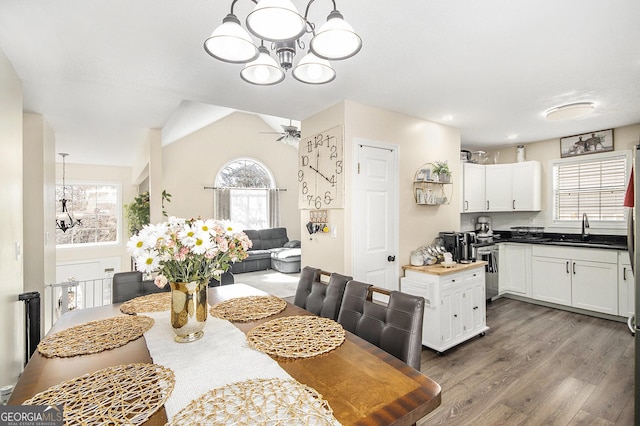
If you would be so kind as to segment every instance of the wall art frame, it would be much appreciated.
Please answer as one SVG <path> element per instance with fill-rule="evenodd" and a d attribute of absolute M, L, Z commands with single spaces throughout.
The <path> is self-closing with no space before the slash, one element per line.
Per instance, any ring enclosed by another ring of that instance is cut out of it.
<path fill-rule="evenodd" d="M 586 154 L 590 154 L 610 151 L 614 151 L 613 129 L 608 129 L 606 130 L 601 130 L 560 138 L 560 144 L 561 158 L 572 157 Z"/>

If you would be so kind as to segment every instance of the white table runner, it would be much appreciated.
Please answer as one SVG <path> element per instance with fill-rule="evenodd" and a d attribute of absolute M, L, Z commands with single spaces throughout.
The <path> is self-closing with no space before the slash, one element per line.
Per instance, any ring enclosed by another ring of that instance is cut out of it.
<path fill-rule="evenodd" d="M 151 329 L 144 334 L 149 352 L 154 363 L 173 369 L 176 379 L 174 390 L 165 405 L 168 421 L 190 402 L 209 390 L 243 380 L 262 378 L 274 378 L 291 379 L 291 376 L 287 373 L 268 355 L 252 349 L 247 346 L 245 334 L 228 321 L 216 318 L 209 315 L 204 330 L 204 336 L 197 341 L 186 343 L 178 343 L 174 341 L 174 334 L 170 323 L 169 312 L 144 313 L 156 321 Z"/>

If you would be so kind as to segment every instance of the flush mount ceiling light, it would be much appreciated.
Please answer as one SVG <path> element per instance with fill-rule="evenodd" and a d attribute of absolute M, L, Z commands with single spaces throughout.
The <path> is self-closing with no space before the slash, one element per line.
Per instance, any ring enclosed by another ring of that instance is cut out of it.
<path fill-rule="evenodd" d="M 546 118 L 553 121 L 577 118 L 588 114 L 592 112 L 595 107 L 594 103 L 590 102 L 579 102 L 564 105 L 549 109 L 545 113 Z"/>
<path fill-rule="evenodd" d="M 245 18 L 248 31 L 243 28 L 233 10 L 237 0 L 232 0 L 230 12 L 204 43 L 204 48 L 207 53 L 218 60 L 231 63 L 247 63 L 241 73 L 241 78 L 250 83 L 258 85 L 272 85 L 284 80 L 285 72 L 293 67 L 293 76 L 296 80 L 309 84 L 323 84 L 332 81 L 336 74 L 328 61 L 347 59 L 358 53 L 362 46 L 362 40 L 349 24 L 344 19 L 341 13 L 337 10 L 335 0 L 332 0 L 333 8 L 324 24 L 316 32 L 314 23 L 308 20 L 309 9 L 314 0 L 308 0 L 304 15 L 300 14 L 290 0 L 252 0 L 256 5 L 252 12 Z M 297 48 L 306 51 L 306 44 L 302 39 L 307 33 L 311 35 L 308 52 L 295 67 L 293 66 Z M 273 59 L 264 45 L 264 41 L 271 42 L 271 50 L 275 51 L 278 60 Z M 257 37 L 261 41 L 254 44 L 250 35 Z"/>

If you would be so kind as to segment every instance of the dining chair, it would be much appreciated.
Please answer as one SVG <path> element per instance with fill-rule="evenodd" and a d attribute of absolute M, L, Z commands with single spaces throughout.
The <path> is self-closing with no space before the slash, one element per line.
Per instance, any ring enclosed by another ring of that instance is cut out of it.
<path fill-rule="evenodd" d="M 121 303 L 139 296 L 166 291 L 170 291 L 168 284 L 163 290 L 157 287 L 152 280 L 143 280 L 143 276 L 141 272 L 137 271 L 133 271 L 129 272 L 121 272 L 113 274 L 112 283 L 112 303 Z"/>
<path fill-rule="evenodd" d="M 334 320 L 337 320 L 346 285 L 353 278 L 337 273 L 329 273 L 316 268 L 305 266 L 301 272 L 294 300 L 294 304 L 316 315 Z M 328 277 L 328 283 L 323 282 L 323 277 Z"/>
<path fill-rule="evenodd" d="M 416 369 L 420 370 L 422 343 L 422 333 L 424 310 L 424 298 L 395 291 L 388 291 L 363 282 L 353 280 L 348 282 L 337 321 L 347 330 L 377 346 Z M 377 301 L 373 302 L 373 293 L 385 294 L 389 299 L 386 305 Z"/>

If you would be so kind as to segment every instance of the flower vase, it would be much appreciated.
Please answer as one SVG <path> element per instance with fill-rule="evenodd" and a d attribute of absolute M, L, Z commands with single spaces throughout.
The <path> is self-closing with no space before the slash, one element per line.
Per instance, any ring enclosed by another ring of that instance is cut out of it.
<path fill-rule="evenodd" d="M 191 342 L 201 338 L 204 334 L 203 330 L 206 323 L 208 306 L 207 299 L 207 294 L 208 286 L 206 281 L 202 282 L 193 281 L 188 283 L 178 282 L 170 282 L 171 292 L 171 324 L 175 334 L 174 341 L 181 343 Z"/>

